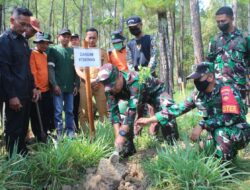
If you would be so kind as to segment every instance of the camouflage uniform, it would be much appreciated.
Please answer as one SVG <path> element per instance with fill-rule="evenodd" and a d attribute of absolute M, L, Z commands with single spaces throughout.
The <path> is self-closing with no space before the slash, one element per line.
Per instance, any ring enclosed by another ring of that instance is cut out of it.
<path fill-rule="evenodd" d="M 137 72 L 133 71 L 128 72 L 124 72 L 120 71 L 122 73 L 124 80 L 123 88 L 119 94 L 114 94 L 110 91 L 114 85 L 119 72 L 118 69 L 111 64 L 106 64 L 101 67 L 98 76 L 97 80 L 102 81 L 105 87 L 105 92 L 107 99 L 109 117 L 112 124 L 120 123 L 122 125 L 129 125 L 130 132 L 127 136 L 129 141 L 132 141 L 133 137 L 133 130 L 136 113 L 138 104 L 142 104 L 147 103 L 153 106 L 157 113 L 157 115 L 163 115 L 161 108 L 160 96 L 164 94 L 165 102 L 170 106 L 174 104 L 170 96 L 166 93 L 164 84 L 158 79 L 151 76 L 146 79 L 145 83 L 139 83 L 139 77 Z M 124 113 L 124 117 L 122 120 L 121 118 L 118 105 L 119 100 L 127 100 L 128 102 L 126 110 Z"/>
<path fill-rule="evenodd" d="M 234 84 L 236 88 L 240 89 L 243 98 L 245 99 L 245 95 L 247 80 L 248 71 L 249 63 L 249 59 L 250 47 L 249 49 L 250 42 L 249 37 L 246 38 L 240 30 L 236 29 L 231 33 L 220 33 L 214 38 L 210 42 L 208 51 L 207 60 L 214 63 L 215 67 L 215 76 L 217 79 L 221 79 L 226 83 Z"/>
<path fill-rule="evenodd" d="M 246 120 L 247 109 L 245 105 L 242 101 L 241 96 L 239 92 L 234 86 L 223 83 L 221 80 L 217 80 L 213 91 L 209 93 L 194 91 L 191 96 L 177 106 L 173 105 L 169 108 L 165 107 L 164 98 L 162 98 L 161 106 L 162 104 L 165 115 L 157 117 L 158 121 L 163 125 L 167 123 L 168 121 L 189 111 L 192 109 L 197 108 L 200 112 L 204 120 L 200 121 L 199 124 L 202 128 L 210 132 L 212 136 L 212 140 L 215 146 L 216 150 L 216 155 L 220 158 L 226 160 L 230 160 L 237 154 L 237 150 L 244 148 L 248 144 L 249 132 L 250 130 L 249 125 Z M 226 101 L 229 94 L 223 94 L 222 90 L 226 88 L 231 90 L 232 94 L 236 101 L 237 106 L 229 107 L 229 113 L 226 109 L 228 105 L 223 104 L 223 97 Z M 238 108 L 239 110 L 238 114 L 231 113 L 232 110 Z M 207 70 L 206 73 L 211 72 Z"/>

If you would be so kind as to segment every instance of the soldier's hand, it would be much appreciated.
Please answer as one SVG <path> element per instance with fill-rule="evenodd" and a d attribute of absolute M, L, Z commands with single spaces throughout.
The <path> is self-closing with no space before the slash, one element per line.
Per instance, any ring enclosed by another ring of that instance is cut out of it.
<path fill-rule="evenodd" d="M 144 126 L 148 124 L 150 124 L 150 122 L 149 118 L 140 118 L 136 121 L 135 125 L 140 125 Z"/>
<path fill-rule="evenodd" d="M 193 129 L 191 134 L 190 137 L 191 140 L 194 141 L 198 140 L 198 139 L 200 136 L 203 129 L 202 130 L 201 126 L 197 125 L 199 126 L 197 126 Z"/>
<path fill-rule="evenodd" d="M 53 90 L 54 90 L 54 94 L 58 96 L 61 95 L 61 90 L 59 86 L 55 86 Z"/>
<path fill-rule="evenodd" d="M 134 126 L 134 135 L 139 135 L 141 130 L 142 130 L 143 126 L 136 124 Z"/>
<path fill-rule="evenodd" d="M 22 105 L 18 97 L 14 97 L 10 99 L 9 100 L 9 107 L 14 110 L 17 111 L 19 111 L 22 107 Z"/>

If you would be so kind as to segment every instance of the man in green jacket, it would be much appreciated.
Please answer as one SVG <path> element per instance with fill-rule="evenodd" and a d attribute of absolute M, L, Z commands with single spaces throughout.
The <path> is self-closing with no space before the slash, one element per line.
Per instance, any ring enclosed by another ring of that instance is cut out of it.
<path fill-rule="evenodd" d="M 77 92 L 79 84 L 79 79 L 75 72 L 74 65 L 73 52 L 73 48 L 69 47 L 70 37 L 71 37 L 71 33 L 69 29 L 64 28 L 59 32 L 58 39 L 60 44 L 53 47 L 49 49 L 48 54 L 49 79 L 49 80 L 53 88 L 53 93 L 55 121 L 55 125 L 57 132 L 58 138 L 62 138 L 64 131 L 63 126 L 62 112 L 64 108 L 65 116 L 65 132 L 68 137 L 75 137 L 75 128 L 73 110 L 73 97 Z"/>

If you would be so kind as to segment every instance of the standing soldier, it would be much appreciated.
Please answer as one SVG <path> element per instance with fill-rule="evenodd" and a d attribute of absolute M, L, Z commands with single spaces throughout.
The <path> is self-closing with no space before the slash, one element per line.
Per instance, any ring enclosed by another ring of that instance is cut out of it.
<path fill-rule="evenodd" d="M 210 41 L 207 58 L 207 60 L 214 63 L 215 67 L 215 77 L 223 80 L 224 83 L 234 84 L 237 89 L 239 90 L 244 101 L 245 102 L 246 97 L 247 81 L 249 73 L 248 72 L 250 52 L 250 46 L 249 48 L 250 43 L 249 38 L 246 38 L 241 31 L 234 26 L 233 23 L 234 18 L 232 9 L 229 7 L 222 7 L 216 11 L 216 19 L 217 25 L 221 32 Z"/>
<path fill-rule="evenodd" d="M 136 152 L 133 141 L 134 122 L 138 104 L 147 103 L 154 107 L 155 110 L 157 111 L 156 116 L 162 117 L 163 113 L 161 111 L 160 95 L 162 95 L 166 98 L 167 106 L 170 106 L 174 104 L 169 95 L 166 93 L 164 85 L 159 79 L 149 76 L 143 83 L 139 83 L 139 76 L 137 72 L 133 71 L 128 72 L 118 71 L 118 69 L 111 64 L 106 64 L 101 67 L 96 80 L 101 82 L 105 87 L 105 91 L 107 99 L 109 116 L 114 128 L 116 137 L 115 142 L 115 147 L 122 157 L 127 157 L 134 154 Z M 125 117 L 121 121 L 118 105 L 119 100 L 124 100 L 128 101 L 128 105 L 126 110 L 124 114 Z"/>
<path fill-rule="evenodd" d="M 200 121 L 198 126 L 194 128 L 190 137 L 194 141 L 198 140 L 203 130 L 206 130 L 211 133 L 212 139 L 206 142 L 206 145 L 213 145 L 216 150 L 216 156 L 224 160 L 232 160 L 236 155 L 238 150 L 247 146 L 250 138 L 250 127 L 246 120 L 247 109 L 241 98 L 239 91 L 232 85 L 225 84 L 220 80 L 215 80 L 213 64 L 212 63 L 204 62 L 205 63 L 198 64 L 194 72 L 187 77 L 187 79 L 193 79 L 196 87 L 198 91 L 196 91 L 186 100 L 178 106 L 167 107 L 165 104 L 165 97 L 161 96 L 161 102 L 163 117 L 159 117 L 141 118 L 136 121 L 136 126 L 135 133 L 139 130 L 141 125 L 142 126 L 149 124 L 153 122 L 160 122 L 163 126 L 174 118 L 191 110 L 192 109 L 197 108 L 203 115 L 203 120 Z"/>

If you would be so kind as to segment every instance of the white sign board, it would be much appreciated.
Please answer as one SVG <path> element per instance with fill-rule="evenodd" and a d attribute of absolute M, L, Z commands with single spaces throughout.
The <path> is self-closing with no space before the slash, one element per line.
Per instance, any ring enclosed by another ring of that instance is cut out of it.
<path fill-rule="evenodd" d="M 89 49 L 81 48 L 74 48 L 74 63 L 75 67 L 100 67 L 101 65 L 101 56 L 100 49 L 96 48 L 87 48 Z"/>

